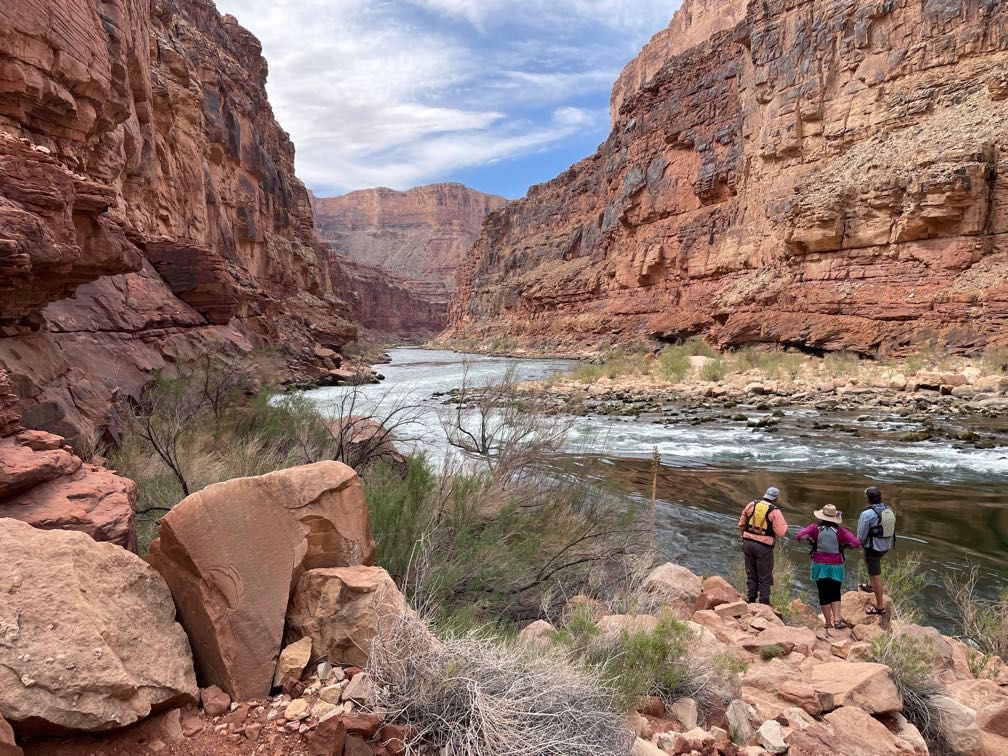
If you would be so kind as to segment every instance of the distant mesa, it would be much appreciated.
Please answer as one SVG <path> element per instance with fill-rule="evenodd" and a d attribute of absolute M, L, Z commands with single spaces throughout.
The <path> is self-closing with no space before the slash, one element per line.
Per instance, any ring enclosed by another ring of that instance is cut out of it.
<path fill-rule="evenodd" d="M 403 192 L 385 188 L 366 189 L 331 198 L 312 197 L 317 234 L 340 256 L 342 265 L 357 282 L 358 299 L 353 308 L 354 320 L 365 327 L 387 332 L 435 334 L 446 325 L 448 300 L 454 289 L 455 274 L 459 264 L 478 237 L 486 216 L 507 203 L 505 198 L 486 194 L 457 183 L 442 183 L 418 187 Z M 389 307 L 389 296 L 394 296 L 401 305 Z M 346 265 L 344 259 L 358 265 Z"/>

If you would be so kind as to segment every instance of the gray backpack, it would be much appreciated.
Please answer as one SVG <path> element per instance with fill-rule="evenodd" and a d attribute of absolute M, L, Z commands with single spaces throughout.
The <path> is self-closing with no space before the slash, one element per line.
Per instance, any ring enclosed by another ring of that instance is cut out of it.
<path fill-rule="evenodd" d="M 836 526 L 820 525 L 818 528 L 817 539 L 813 542 L 810 554 L 818 552 L 834 554 L 840 554 L 841 550 Z"/>

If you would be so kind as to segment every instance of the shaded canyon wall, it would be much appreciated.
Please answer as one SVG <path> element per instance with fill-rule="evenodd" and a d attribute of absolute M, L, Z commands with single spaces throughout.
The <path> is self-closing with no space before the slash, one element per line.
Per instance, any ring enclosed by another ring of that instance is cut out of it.
<path fill-rule="evenodd" d="M 648 335 L 670 341 L 702 333 L 724 347 L 767 342 L 817 350 L 900 353 L 928 344 L 964 352 L 1008 339 L 1008 3 L 991 0 L 763 0 L 750 3 L 722 1 L 721 21 L 713 22 L 712 2 L 686 3 L 672 22 L 625 71 L 613 92 L 614 130 L 597 153 L 489 217 L 482 236 L 460 269 L 448 336 L 485 338 L 506 335 L 553 348 L 593 348 Z M 728 29 L 720 22 L 741 18 Z"/>
<path fill-rule="evenodd" d="M 321 370 L 312 357 L 318 344 L 336 350 L 354 337 L 347 297 L 335 287 L 325 248 L 315 238 L 308 192 L 294 174 L 292 141 L 275 121 L 264 90 L 267 70 L 259 42 L 231 16 L 221 16 L 208 0 L 70 0 L 6 0 L 0 19 L 0 360 L 22 400 L 24 423 L 71 437 L 104 427 L 112 404 L 147 383 L 152 372 L 199 348 L 247 350 L 258 344 L 284 345 L 293 376 L 310 377 Z"/>

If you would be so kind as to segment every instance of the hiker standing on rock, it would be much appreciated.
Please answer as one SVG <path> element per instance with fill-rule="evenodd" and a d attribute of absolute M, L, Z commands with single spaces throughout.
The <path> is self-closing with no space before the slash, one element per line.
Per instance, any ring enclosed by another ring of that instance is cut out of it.
<path fill-rule="evenodd" d="M 812 561 L 810 577 L 817 585 L 820 606 L 822 610 L 826 629 L 843 629 L 851 627 L 841 617 L 841 589 L 845 574 L 844 548 L 861 548 L 861 543 L 853 533 L 842 526 L 842 513 L 833 505 L 826 505 L 822 509 L 814 511 L 814 516 L 818 522 L 807 526 L 796 535 L 797 540 L 811 544 L 810 556 Z"/>
<path fill-rule="evenodd" d="M 783 514 L 776 505 L 780 492 L 776 487 L 769 487 L 761 500 L 755 500 L 746 505 L 742 512 L 738 525 L 743 544 L 742 548 L 744 557 L 747 581 L 747 599 L 749 603 L 756 603 L 758 595 L 760 603 L 769 604 L 773 578 L 774 555 L 773 551 L 776 538 L 780 538 L 787 532 L 788 526 Z"/>
<path fill-rule="evenodd" d="M 881 575 L 881 559 L 894 547 L 896 518 L 894 513 L 882 500 L 882 491 L 876 487 L 869 487 L 864 491 L 869 505 L 860 515 L 856 533 L 864 548 L 864 556 L 870 582 L 861 584 L 859 590 L 875 594 L 876 605 L 867 607 L 865 611 L 870 615 L 883 614 L 885 610 L 883 598 L 883 581 Z"/>

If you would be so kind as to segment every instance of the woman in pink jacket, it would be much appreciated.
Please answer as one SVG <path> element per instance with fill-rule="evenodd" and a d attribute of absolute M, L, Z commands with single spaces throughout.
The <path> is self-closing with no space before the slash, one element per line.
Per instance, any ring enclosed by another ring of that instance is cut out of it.
<path fill-rule="evenodd" d="M 797 533 L 797 540 L 812 544 L 811 559 L 811 579 L 816 583 L 827 632 L 830 628 L 841 629 L 851 627 L 841 618 L 841 586 L 845 576 L 844 548 L 861 548 L 861 543 L 853 533 L 842 526 L 842 514 L 832 505 L 828 505 L 814 512 L 817 523 L 809 525 Z"/>

